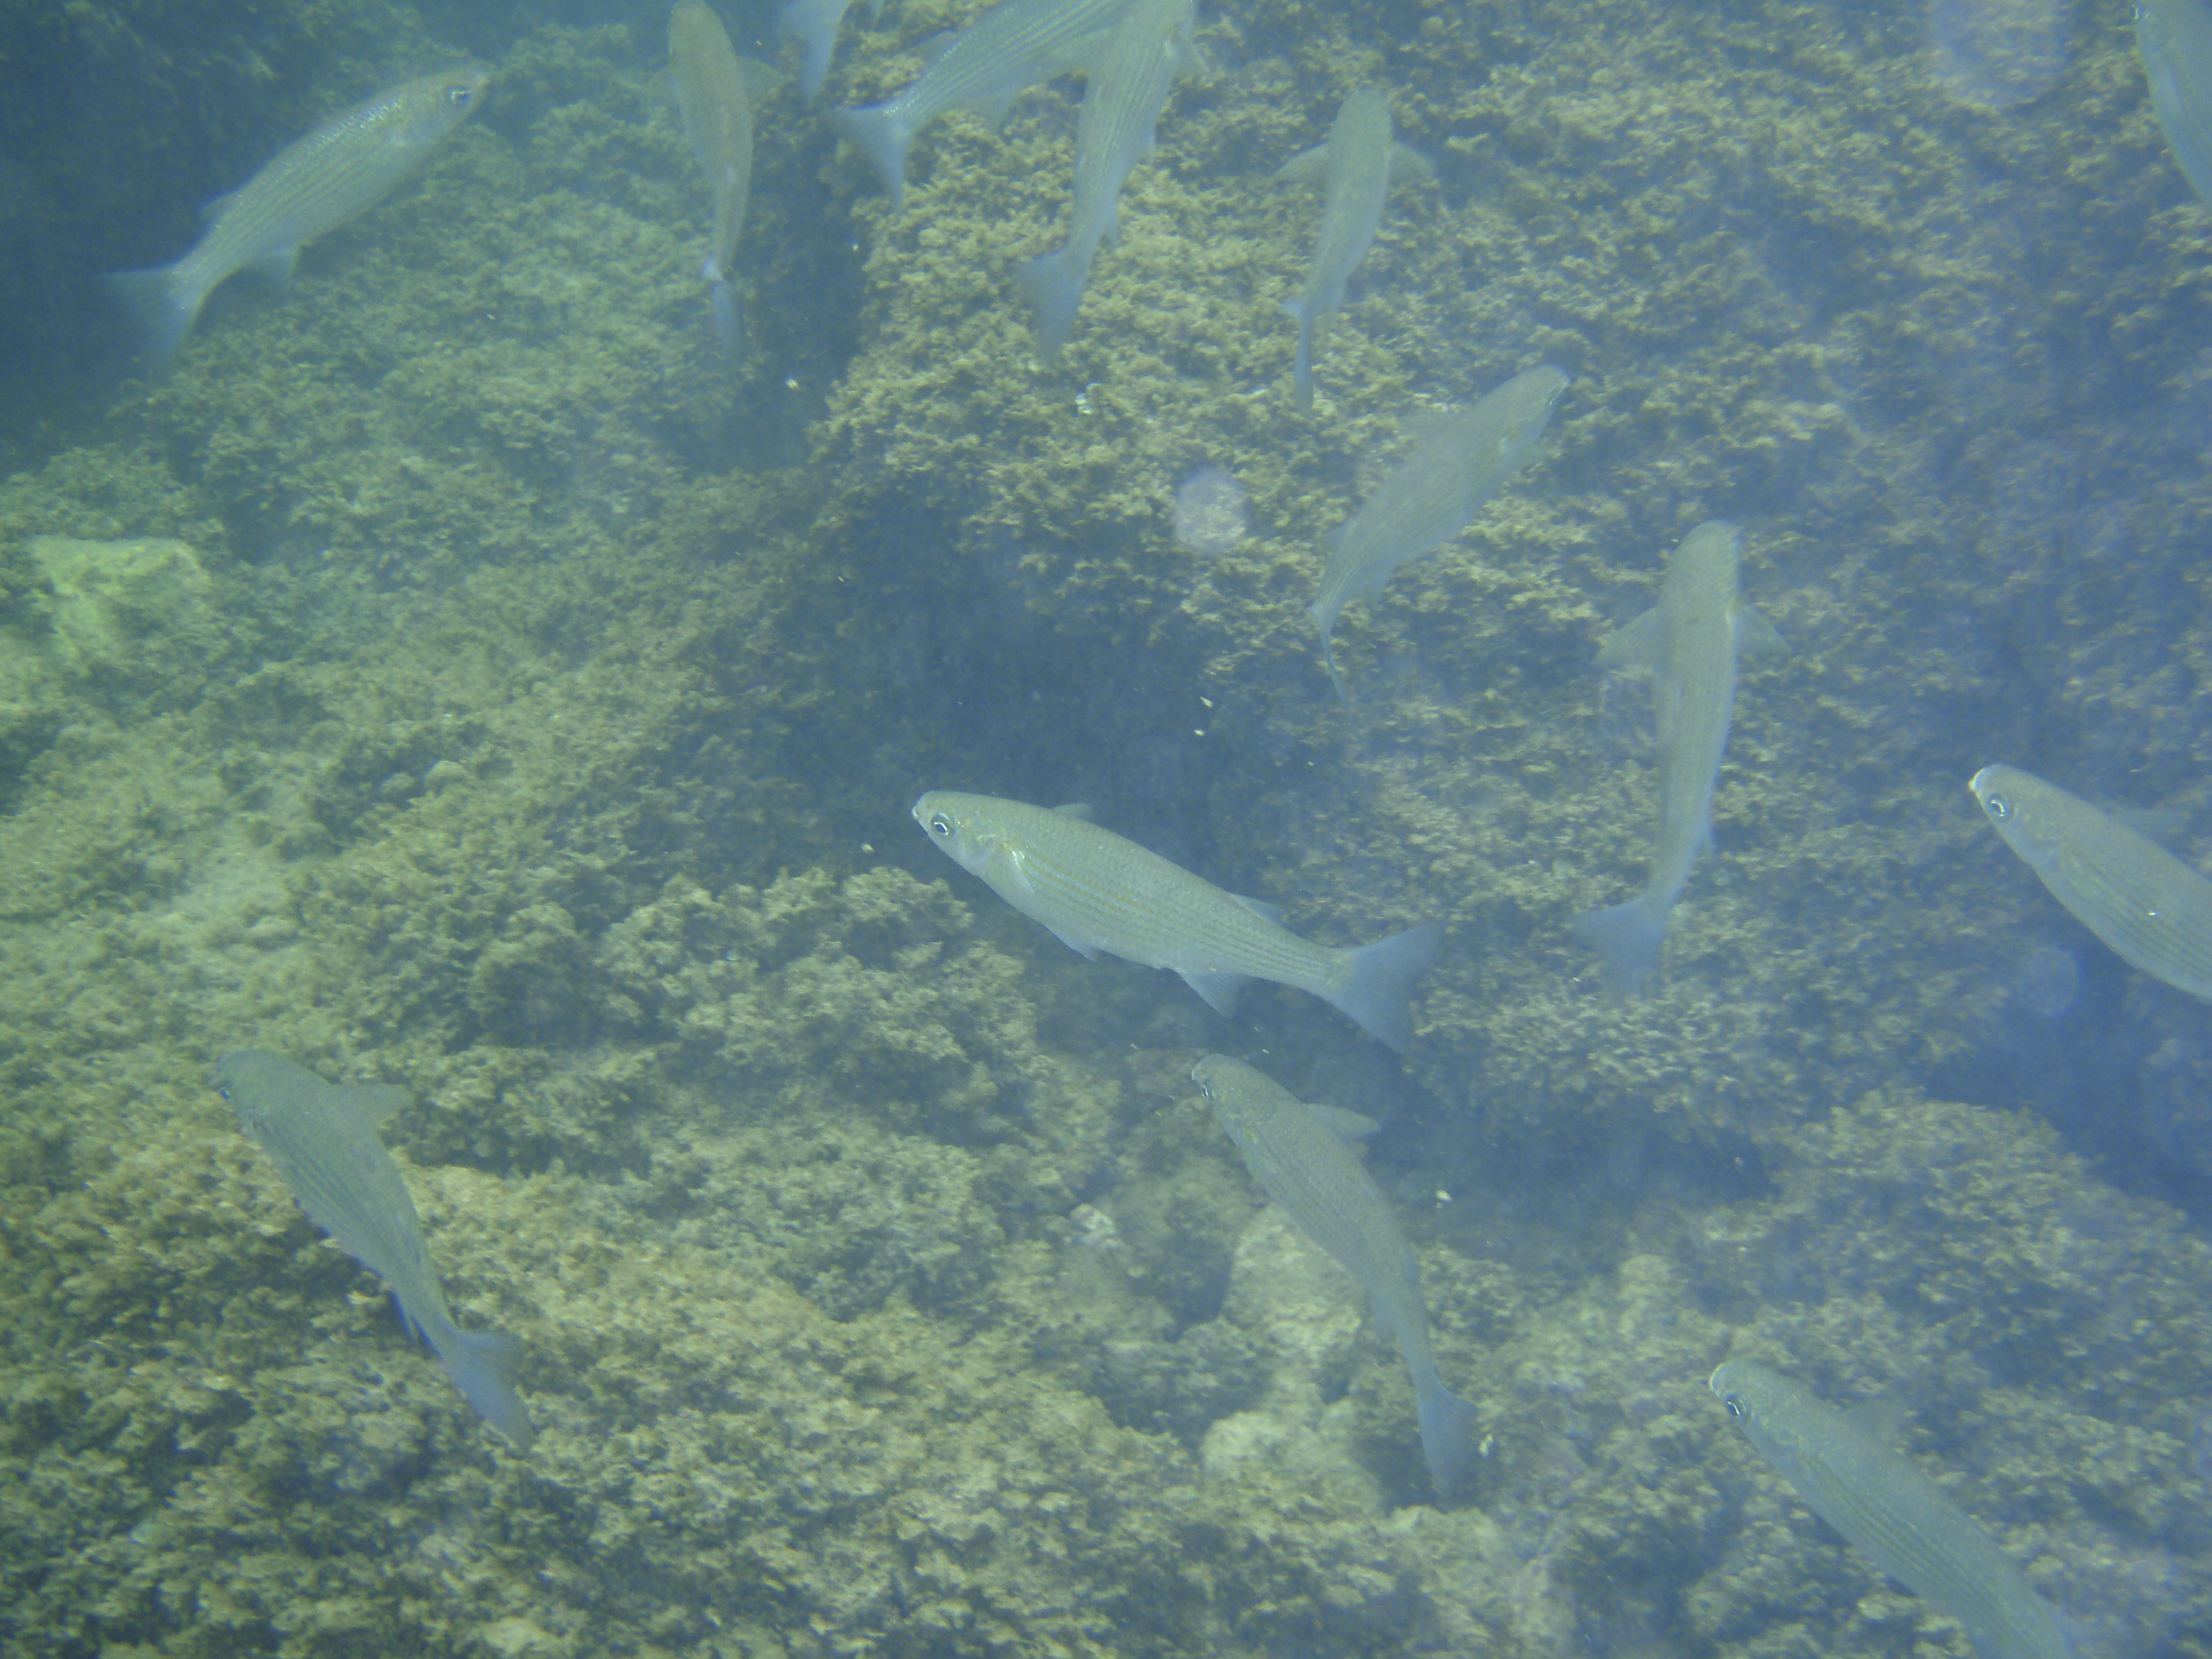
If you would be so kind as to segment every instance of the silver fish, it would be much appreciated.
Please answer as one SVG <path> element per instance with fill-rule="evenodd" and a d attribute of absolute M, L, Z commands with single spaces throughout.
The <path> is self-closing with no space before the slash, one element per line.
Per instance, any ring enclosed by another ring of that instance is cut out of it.
<path fill-rule="evenodd" d="M 1346 690 L 1334 659 L 1331 636 L 1335 621 L 1346 605 L 1357 598 L 1372 603 L 1397 569 L 1458 533 L 1512 474 L 1534 459 L 1547 423 L 1570 377 L 1546 365 L 1522 373 L 1465 410 L 1445 418 L 1410 457 L 1385 479 L 1358 513 L 1325 539 L 1331 553 L 1310 614 L 1319 628 L 1328 670 L 1341 698 Z"/>
<path fill-rule="evenodd" d="M 1133 166 L 1153 148 L 1157 124 L 1177 76 L 1194 61 L 1193 0 L 1130 0 L 1090 71 L 1078 123 L 1073 198 L 1069 235 L 1060 250 L 1031 261 L 1018 276 L 1018 286 L 1030 306 L 1041 350 L 1048 357 L 1058 351 L 1069 336 L 1097 244 L 1115 231 L 1119 191 Z"/>
<path fill-rule="evenodd" d="M 739 59 L 721 22 L 702 0 L 678 0 L 670 20 L 670 79 L 688 142 L 710 192 L 714 211 L 708 251 L 700 274 L 708 286 L 718 337 L 727 356 L 738 356 L 742 331 L 728 276 L 749 203 L 754 133 L 753 96 L 770 90 L 778 77 L 771 69 Z"/>
<path fill-rule="evenodd" d="M 527 1449 L 536 1432 L 513 1382 L 519 1345 L 505 1333 L 463 1332 L 454 1323 L 422 1237 L 416 1206 L 394 1159 L 378 1137 L 376 1127 L 410 1101 L 408 1091 L 391 1085 L 331 1085 L 302 1066 L 274 1054 L 246 1050 L 224 1057 L 216 1066 L 216 1085 L 233 1106 L 242 1128 L 270 1157 L 307 1217 L 386 1283 L 410 1328 L 428 1342 L 471 1406 L 518 1449 Z"/>
<path fill-rule="evenodd" d="M 1372 1121 L 1306 1105 L 1248 1064 L 1214 1054 L 1200 1060 L 1191 1073 L 1254 1177 L 1304 1232 L 1354 1277 L 1368 1293 L 1378 1327 L 1400 1351 L 1414 1389 L 1425 1462 L 1438 1497 L 1451 1498 L 1463 1483 L 1473 1455 L 1476 1408 L 1443 1386 L 1435 1367 L 1417 1263 L 1382 1192 L 1345 1143 L 1345 1135 L 1372 1131 Z"/>
<path fill-rule="evenodd" d="M 1048 809 L 990 796 L 941 791 L 925 793 L 915 804 L 912 815 L 940 848 L 1021 913 L 1040 922 L 1087 959 L 1104 953 L 1176 973 L 1217 1012 L 1230 1016 L 1244 981 L 1255 978 L 1290 985 L 1322 997 L 1389 1047 L 1403 1051 L 1412 1042 L 1410 987 L 1435 958 L 1442 926 L 1432 921 L 1359 948 L 1333 948 L 1306 940 L 1279 926 L 1275 908 L 1231 895 L 1137 844 L 1088 822 L 1083 808 Z"/>
<path fill-rule="evenodd" d="M 2136 11 L 2138 50 L 2146 71 L 2154 111 L 2177 163 L 2201 201 L 2212 205 L 2212 8 L 2203 0 L 2139 0 Z"/>
<path fill-rule="evenodd" d="M 1299 299 L 1284 304 L 1284 310 L 1300 325 L 1293 374 L 1298 407 L 1310 410 L 1313 402 L 1312 356 L 1316 323 L 1340 307 L 1349 276 L 1368 253 L 1377 231 L 1389 187 L 1407 179 L 1431 178 L 1434 170 L 1426 158 L 1394 141 L 1389 103 L 1380 91 L 1364 87 L 1350 94 L 1333 123 L 1326 143 L 1292 159 L 1278 172 L 1278 179 L 1322 184 L 1325 201 L 1316 248 Z"/>
<path fill-rule="evenodd" d="M 2199 999 L 2212 1001 L 2212 881 L 2142 836 L 2066 791 L 2017 769 L 1993 764 L 1977 772 L 1969 787 L 1992 825 L 2065 908 L 2130 965 Z"/>
<path fill-rule="evenodd" d="M 238 191 L 209 204 L 207 226 L 198 243 L 184 258 L 165 267 L 108 274 L 102 281 L 140 322 L 149 357 L 166 365 L 181 347 L 209 295 L 232 275 L 248 267 L 281 283 L 289 280 L 300 247 L 367 211 L 418 170 L 435 149 L 481 104 L 489 75 L 472 65 L 422 77 L 372 97 L 285 148 Z"/>
<path fill-rule="evenodd" d="M 914 138 L 931 122 L 954 109 L 968 109 L 995 125 L 1022 92 L 1080 66 L 1102 46 L 1107 32 L 1128 0 L 1002 0 L 948 41 L 921 76 L 884 105 L 832 112 L 832 127 L 865 155 L 883 179 L 894 213 L 902 208 L 906 155 Z"/>
<path fill-rule="evenodd" d="M 1637 995 L 1657 966 L 1668 919 L 1700 851 L 1709 844 L 1711 798 L 1730 726 L 1740 654 L 1780 647 L 1779 637 L 1765 617 L 1741 599 L 1737 591 L 1741 535 L 1733 526 L 1712 520 L 1689 532 L 1668 562 L 1657 605 L 1602 642 L 1598 662 L 1607 670 L 1645 666 L 1652 670 L 1661 786 L 1660 822 L 1644 891 L 1626 904 L 1586 913 L 1575 923 L 1577 934 L 1600 951 L 1605 983 L 1619 997 Z"/>
<path fill-rule="evenodd" d="M 779 9 L 777 21 L 781 35 L 798 37 L 804 44 L 800 88 L 802 101 L 810 104 L 819 95 L 826 78 L 839 27 L 854 0 L 790 0 Z M 870 18 L 880 19 L 884 0 L 869 0 Z"/>
<path fill-rule="evenodd" d="M 2052 1610 L 2033 1589 L 2018 1565 L 1917 1466 L 1892 1448 L 1871 1413 L 1838 1412 L 1797 1383 L 1755 1362 L 1730 1360 L 1715 1370 L 1709 1386 L 1745 1427 L 1754 1445 L 1791 1484 L 1811 1508 L 1881 1571 L 1898 1579 L 1943 1614 L 1964 1625 L 1982 1659 L 2067 1659 L 2073 1649 Z"/>

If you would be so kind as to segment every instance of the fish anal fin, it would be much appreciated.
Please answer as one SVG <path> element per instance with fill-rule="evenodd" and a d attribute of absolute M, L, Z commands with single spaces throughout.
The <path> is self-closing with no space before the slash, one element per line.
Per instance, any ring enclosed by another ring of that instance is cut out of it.
<path fill-rule="evenodd" d="M 1217 1012 L 1226 1018 L 1232 1018 L 1246 977 L 1232 973 L 1191 969 L 1179 970 L 1179 976 Z"/>
<path fill-rule="evenodd" d="M 1059 929 L 1052 928 L 1053 935 L 1086 960 L 1097 960 L 1100 953 L 1097 946 Z"/>
<path fill-rule="evenodd" d="M 1662 659 L 1665 638 L 1664 617 L 1660 609 L 1653 607 L 1601 641 L 1597 659 L 1600 668 L 1612 670 L 1656 666 Z"/>
<path fill-rule="evenodd" d="M 297 244 L 270 250 L 249 261 L 246 268 L 281 289 L 288 288 L 292 278 L 299 251 Z"/>

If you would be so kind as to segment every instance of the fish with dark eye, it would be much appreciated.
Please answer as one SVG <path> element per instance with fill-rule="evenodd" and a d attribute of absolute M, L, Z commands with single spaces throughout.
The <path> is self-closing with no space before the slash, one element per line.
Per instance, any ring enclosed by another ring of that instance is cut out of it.
<path fill-rule="evenodd" d="M 471 1406 L 519 1449 L 528 1449 L 536 1431 L 514 1384 L 520 1346 L 506 1333 L 459 1330 L 442 1294 L 411 1195 L 390 1152 L 379 1137 L 378 1126 L 410 1101 L 409 1091 L 392 1085 L 334 1085 L 282 1055 L 252 1050 L 232 1054 L 218 1062 L 215 1079 L 246 1133 L 264 1149 L 307 1217 L 386 1284 L 410 1328 L 428 1343 Z"/>
<path fill-rule="evenodd" d="M 106 275 L 107 289 L 137 317 L 149 358 L 165 366 L 181 347 L 210 294 L 238 270 L 250 269 L 281 284 L 289 281 L 301 247 L 364 213 L 408 179 L 482 103 L 489 74 L 471 65 L 421 77 L 371 97 L 284 148 L 239 190 L 209 204 L 204 234 L 189 253 L 168 266 Z"/>

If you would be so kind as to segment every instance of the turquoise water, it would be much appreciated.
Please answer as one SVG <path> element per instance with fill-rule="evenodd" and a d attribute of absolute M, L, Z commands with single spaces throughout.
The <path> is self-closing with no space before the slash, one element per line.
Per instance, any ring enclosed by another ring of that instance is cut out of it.
<path fill-rule="evenodd" d="M 1851 1554 L 1757 1455 L 1705 1383 L 1727 1357 L 1765 1360 L 1839 1404 L 1887 1393 L 1914 1407 L 1898 1443 L 2022 1565 L 2092 1654 L 2191 1653 L 2212 1638 L 2204 1407 L 2212 1393 L 2212 1013 L 2106 953 L 1980 821 L 1966 779 L 2003 761 L 2106 805 L 2161 809 L 2170 845 L 2203 868 L 2208 216 L 2164 150 L 2124 8 L 1237 3 L 1200 15 L 1210 74 L 1177 88 L 1057 362 L 1037 362 L 1012 276 L 1065 234 L 1079 81 L 1031 94 L 999 131 L 954 115 L 916 142 L 901 215 L 788 85 L 763 106 L 737 289 L 753 357 L 724 366 L 697 275 L 708 208 L 657 76 L 665 16 L 557 8 L 0 9 L 0 1649 L 27 1654 L 1966 1654 L 1960 1632 Z M 1076 956 L 928 847 L 907 807 L 930 787 L 1067 803 L 1334 945 L 1443 921 L 1402 1060 L 1310 995 L 1261 985 L 1224 1020 L 1169 975 Z M 308 249 L 285 298 L 242 276 L 213 299 L 173 374 L 143 379 L 91 277 L 180 255 L 198 203 L 369 90 L 468 53 L 496 69 L 491 99 L 411 186 Z M 1658 807 L 1646 689 L 1595 671 L 1597 641 L 1649 606 L 1665 554 L 1709 517 L 1743 526 L 1743 587 L 1791 647 L 1746 665 L 1713 819 L 1650 999 L 1609 1001 L 1571 919 L 1638 888 Z M 368 1273 L 318 1237 L 210 1082 L 217 1057 L 248 1047 L 417 1097 L 387 1126 L 459 1324 L 514 1333 L 538 1443 L 520 1458 L 477 1419 Z M 1210 1050 L 1383 1123 L 1366 1157 L 1418 1250 L 1440 1374 L 1481 1411 L 1489 1443 L 1465 1498 L 1433 1505 L 1404 1371 L 1340 1274 L 1267 1208 L 1187 1077 Z M 1332 693 L 1309 617 L 1322 543 L 1444 408 L 1547 361 L 1572 374 L 1534 465 L 1335 633 L 1353 710 Z M 1315 414 L 1291 402 L 1292 322 L 1321 198 L 1271 178 L 1370 82 L 1437 177 L 1401 187 L 1317 355 Z M 823 106 L 888 97 L 964 8 L 900 1 L 847 20 Z M 1177 488 L 1211 466 L 1242 488 L 1243 537 L 1177 541 Z M 742 50 L 770 51 L 766 13 L 724 13 Z"/>

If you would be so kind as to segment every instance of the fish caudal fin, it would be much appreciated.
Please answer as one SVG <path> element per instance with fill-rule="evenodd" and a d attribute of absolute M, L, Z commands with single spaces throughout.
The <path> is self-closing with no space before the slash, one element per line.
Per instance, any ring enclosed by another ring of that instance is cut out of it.
<path fill-rule="evenodd" d="M 1323 998 L 1376 1038 L 1402 1054 L 1410 1045 L 1413 1031 L 1410 997 L 1413 982 L 1433 963 L 1442 939 L 1442 923 L 1431 921 L 1346 953 L 1339 981 L 1322 992 Z"/>
<path fill-rule="evenodd" d="M 1056 252 L 1031 260 L 1017 276 L 1020 293 L 1031 309 L 1033 325 L 1041 349 L 1048 356 L 1057 352 L 1071 335 L 1086 274 L 1085 263 L 1079 260 L 1073 242 Z"/>
<path fill-rule="evenodd" d="M 425 1333 L 456 1385 L 479 1414 L 520 1451 L 528 1449 L 535 1437 L 535 1429 L 514 1386 L 514 1377 L 521 1347 L 514 1337 L 501 1332 L 465 1332 L 449 1325 L 446 1330 Z"/>
<path fill-rule="evenodd" d="M 1417 1383 L 1417 1411 L 1424 1455 L 1436 1496 L 1449 1500 L 1463 1489 L 1476 1454 L 1478 1419 L 1475 1406 L 1449 1390 L 1431 1369 L 1425 1380 Z"/>
<path fill-rule="evenodd" d="M 904 166 L 913 136 L 886 106 L 833 111 L 830 118 L 834 129 L 864 155 L 881 178 L 895 214 L 902 205 Z"/>
<path fill-rule="evenodd" d="M 192 327 L 206 295 L 194 292 L 176 265 L 107 274 L 101 278 L 104 286 L 133 317 L 139 328 L 146 356 L 164 368 L 173 360 Z"/>
<path fill-rule="evenodd" d="M 1645 895 L 1623 904 L 1584 914 L 1573 925 L 1577 936 L 1601 953 L 1601 974 L 1609 992 L 1626 1000 L 1638 996 L 1658 968 L 1670 907 L 1656 904 Z"/>

